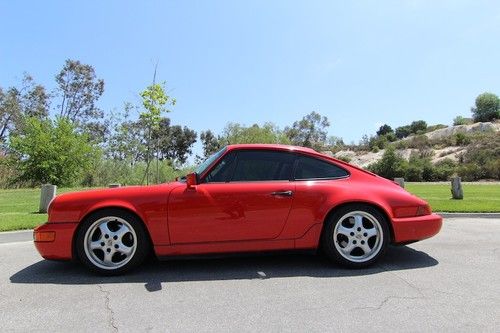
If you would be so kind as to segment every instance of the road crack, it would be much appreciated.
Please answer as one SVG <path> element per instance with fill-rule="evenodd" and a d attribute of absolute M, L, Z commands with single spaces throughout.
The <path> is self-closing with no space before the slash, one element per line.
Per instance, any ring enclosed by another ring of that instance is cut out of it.
<path fill-rule="evenodd" d="M 414 297 L 394 296 L 387 296 L 379 305 L 375 306 L 357 307 L 350 310 L 372 310 L 376 311 L 379 310 L 387 304 L 391 299 L 410 300 L 415 300 L 422 299 L 425 297 L 418 296 Z"/>
<path fill-rule="evenodd" d="M 108 323 L 114 331 L 118 332 L 118 327 L 116 326 L 115 319 L 115 314 L 113 310 L 110 305 L 110 293 L 109 291 L 104 289 L 101 285 L 97 285 L 101 293 L 104 295 L 105 299 L 105 307 L 108 313 Z"/>
<path fill-rule="evenodd" d="M 381 265 L 384 271 L 394 276 L 403 282 L 412 289 L 417 292 L 420 296 L 419 298 L 425 298 L 425 296 L 422 291 L 421 288 L 418 287 L 401 276 L 390 270 L 390 268 L 384 265 Z"/>

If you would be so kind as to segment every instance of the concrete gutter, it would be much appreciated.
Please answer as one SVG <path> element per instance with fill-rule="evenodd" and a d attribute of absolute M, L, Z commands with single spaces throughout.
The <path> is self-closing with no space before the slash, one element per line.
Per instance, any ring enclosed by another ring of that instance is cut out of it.
<path fill-rule="evenodd" d="M 438 214 L 444 218 L 483 218 L 500 219 L 500 213 L 463 213 L 459 212 L 455 213 L 447 212 L 436 212 L 436 214 Z"/>

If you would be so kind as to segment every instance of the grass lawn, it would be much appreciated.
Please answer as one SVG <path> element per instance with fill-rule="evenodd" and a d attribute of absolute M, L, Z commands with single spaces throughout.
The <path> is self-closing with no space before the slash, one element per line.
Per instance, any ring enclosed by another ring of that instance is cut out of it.
<path fill-rule="evenodd" d="M 36 226 L 47 221 L 47 214 L 41 214 L 37 213 L 39 207 L 40 193 L 41 191 L 39 187 L 34 189 L 22 189 L 0 190 L 0 231 L 4 231 L 26 229 L 31 229 Z M 66 192 L 79 190 L 74 188 L 63 188 L 61 189 L 57 189 L 57 193 L 60 194 Z"/>
<path fill-rule="evenodd" d="M 471 184 L 463 183 L 464 200 L 455 200 L 451 199 L 451 184 L 407 183 L 405 186 L 406 190 L 428 201 L 434 212 L 500 212 L 500 184 Z"/>
<path fill-rule="evenodd" d="M 464 184 L 464 200 L 451 200 L 450 184 L 406 183 L 406 189 L 412 193 L 428 201 L 435 212 L 500 212 L 500 184 Z M 47 214 L 37 214 L 39 202 L 40 188 L 34 189 L 26 189 L 0 190 L 0 231 L 4 231 L 26 229 L 30 229 L 45 222 L 47 218 Z M 56 190 L 58 194 L 66 192 L 80 190 L 77 188 L 63 188 Z"/>

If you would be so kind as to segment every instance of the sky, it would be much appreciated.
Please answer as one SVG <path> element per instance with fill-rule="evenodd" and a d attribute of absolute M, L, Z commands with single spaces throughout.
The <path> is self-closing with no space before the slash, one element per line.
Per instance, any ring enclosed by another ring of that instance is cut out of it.
<path fill-rule="evenodd" d="M 327 116 L 331 123 L 328 134 L 342 137 L 346 143 L 358 142 L 364 134 L 373 134 L 384 122 L 396 128 L 419 118 L 431 124 L 451 124 L 456 115 L 469 116 L 476 96 L 486 90 L 500 95 L 500 1 L 460 0 L 257 1 L 14 1 L 0 0 L 0 86 L 4 88 L 20 83 L 23 72 L 28 72 L 40 83 L 51 89 L 55 88 L 54 76 L 62 69 L 65 59 L 74 59 L 94 66 L 97 76 L 105 80 L 105 92 L 97 105 L 106 112 L 122 107 L 124 102 L 140 103 L 139 92 L 151 83 L 155 64 L 158 64 L 157 81 L 165 81 L 169 94 L 178 100 L 169 116 L 173 123 L 187 126 L 199 132 L 208 129 L 220 133 L 228 121 L 248 125 L 272 122 L 282 128 L 312 111 Z M 194 152 L 201 151 L 198 143 Z"/>

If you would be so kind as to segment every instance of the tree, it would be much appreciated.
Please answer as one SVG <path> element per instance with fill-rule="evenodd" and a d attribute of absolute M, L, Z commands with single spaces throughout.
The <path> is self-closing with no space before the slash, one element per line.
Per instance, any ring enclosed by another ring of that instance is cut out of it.
<path fill-rule="evenodd" d="M 104 81 L 97 78 L 94 68 L 90 65 L 82 64 L 80 61 L 67 59 L 61 72 L 55 76 L 58 87 L 58 93 L 61 99 L 59 107 L 59 117 L 66 118 L 80 126 L 84 125 L 89 121 L 100 119 L 104 114 L 94 105 L 104 92 Z"/>
<path fill-rule="evenodd" d="M 170 112 L 169 106 L 175 106 L 176 100 L 168 95 L 165 90 L 164 83 L 162 84 L 153 83 L 153 84 L 147 87 L 140 95 L 141 95 L 144 111 L 140 113 L 140 118 L 144 123 L 147 129 L 147 151 L 146 160 L 147 164 L 145 174 L 146 183 L 149 184 L 149 170 L 152 154 L 154 144 L 152 135 L 153 131 L 158 130 L 162 118 L 162 114 Z M 158 139 L 155 140 L 156 148 L 156 155 L 159 156 L 159 144 Z M 157 181 L 159 181 L 158 170 L 158 162 L 157 165 Z"/>
<path fill-rule="evenodd" d="M 130 112 L 137 112 L 137 107 L 131 103 L 125 103 L 122 110 L 116 113 L 113 113 L 110 119 L 110 136 L 106 146 L 105 152 L 107 157 L 117 160 L 126 161 L 131 165 L 133 165 L 137 162 L 146 159 L 147 141 L 146 143 L 147 133 L 146 123 L 142 119 L 136 120 L 130 120 Z"/>
<path fill-rule="evenodd" d="M 221 142 L 223 140 L 219 137 L 216 137 L 214 133 L 210 130 L 205 130 L 207 131 L 202 131 L 200 134 L 200 139 L 202 143 L 204 157 L 206 158 L 208 157 L 223 147 Z"/>
<path fill-rule="evenodd" d="M 423 120 L 416 120 L 418 121 L 413 121 L 410 125 L 410 129 L 411 133 L 416 134 L 420 134 L 427 129 L 427 123 Z"/>
<path fill-rule="evenodd" d="M 181 165 L 185 163 L 188 157 L 192 152 L 192 145 L 196 142 L 197 134 L 194 130 L 192 130 L 185 126 L 174 125 L 172 126 L 169 118 L 161 118 L 159 126 L 153 133 L 153 140 L 158 140 L 160 146 L 158 159 L 168 159 Z"/>
<path fill-rule="evenodd" d="M 412 133 L 409 125 L 404 125 L 406 126 L 401 126 L 396 128 L 395 130 L 395 134 L 398 139 L 401 139 L 407 137 Z"/>
<path fill-rule="evenodd" d="M 97 148 L 89 143 L 87 136 L 76 131 L 74 126 L 68 119 L 58 117 L 55 121 L 47 120 L 41 120 L 35 117 L 29 117 L 26 121 L 23 133 L 13 135 L 10 139 L 12 155 L 20 175 L 15 181 L 25 182 L 33 186 L 45 183 L 50 183 L 56 185 L 74 185 L 83 172 L 89 169 L 92 162 L 99 152 Z"/>
<path fill-rule="evenodd" d="M 223 131 L 222 142 L 225 144 L 257 143 L 290 144 L 289 138 L 272 123 L 266 123 L 260 127 L 257 123 L 247 127 L 237 123 L 228 123 Z"/>
<path fill-rule="evenodd" d="M 389 125 L 385 124 L 383 125 L 382 125 L 376 133 L 378 136 L 382 136 L 391 133 L 393 133 L 393 130 Z"/>
<path fill-rule="evenodd" d="M 323 148 L 326 144 L 327 136 L 327 130 L 330 125 L 327 117 L 321 115 L 314 111 L 305 116 L 300 121 L 295 121 L 291 127 L 286 127 L 285 132 L 292 144 L 300 146 L 309 147 L 319 150 Z"/>
<path fill-rule="evenodd" d="M 4 92 L 0 87 L 0 142 L 5 140 L 11 132 L 21 131 L 25 117 L 35 117 L 39 119 L 47 119 L 50 102 L 50 96 L 46 91 L 44 87 L 35 83 L 33 79 L 30 75 L 25 73 L 20 87 L 10 87 Z"/>
<path fill-rule="evenodd" d="M 486 122 L 495 120 L 500 118 L 500 100 L 498 96 L 492 93 L 486 92 L 476 97 L 475 103 L 475 107 L 471 108 L 471 111 L 473 115 L 474 121 L 479 122 Z"/>

